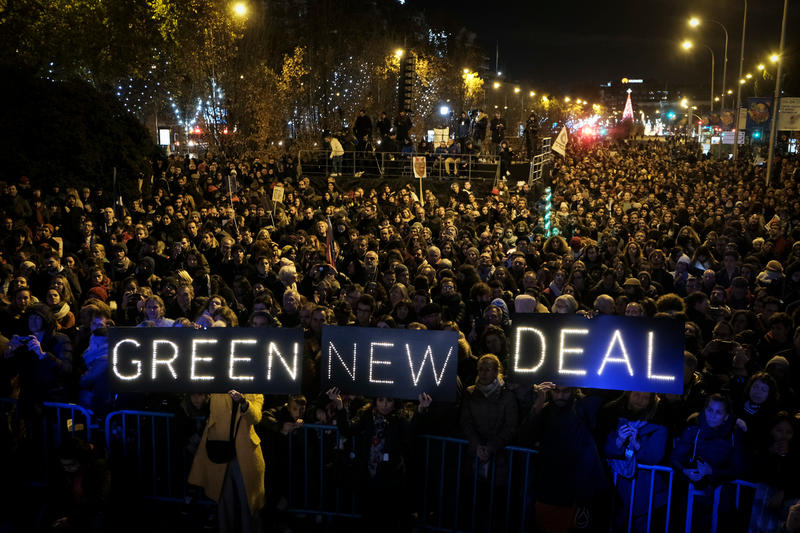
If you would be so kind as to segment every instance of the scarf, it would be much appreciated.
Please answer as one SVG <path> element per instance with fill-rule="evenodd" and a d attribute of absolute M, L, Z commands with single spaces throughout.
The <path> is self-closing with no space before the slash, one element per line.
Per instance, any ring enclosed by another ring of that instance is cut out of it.
<path fill-rule="evenodd" d="M 496 378 L 493 382 L 488 385 L 482 385 L 476 382 L 476 388 L 481 391 L 486 398 L 492 395 L 502 387 L 503 383 L 500 378 Z"/>
<path fill-rule="evenodd" d="M 50 309 L 53 311 L 55 319 L 60 322 L 70 311 L 69 305 L 65 302 L 62 302 L 55 308 Z"/>
<path fill-rule="evenodd" d="M 384 450 L 386 446 L 386 433 L 388 422 L 383 415 L 376 413 L 374 417 L 374 432 L 371 442 L 368 466 L 370 476 L 374 478 L 377 474 L 378 466 L 384 459 Z"/>

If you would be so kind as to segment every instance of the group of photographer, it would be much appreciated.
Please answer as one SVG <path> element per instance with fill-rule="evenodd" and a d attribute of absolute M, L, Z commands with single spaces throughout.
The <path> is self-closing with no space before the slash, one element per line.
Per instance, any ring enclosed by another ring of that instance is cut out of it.
<path fill-rule="evenodd" d="M 419 198 L 412 185 L 382 185 L 366 190 L 356 182 L 346 191 L 336 176 L 315 183 L 297 173 L 292 160 L 196 160 L 174 156 L 154 162 L 153 179 L 143 184 L 140 197 L 118 206 L 102 188 L 66 189 L 21 178 L 3 186 L 0 396 L 18 398 L 22 423 L 3 433 L 3 439 L 30 439 L 43 401 L 78 401 L 99 415 L 122 408 L 182 411 L 204 408 L 204 399 L 155 396 L 112 396 L 107 389 L 107 328 L 112 325 L 151 327 L 298 327 L 305 331 L 303 397 L 256 399 L 231 393 L 217 415 L 227 420 L 247 419 L 264 443 L 302 429 L 301 403 L 314 422 L 346 422 L 363 444 L 359 458 L 366 484 L 395 498 L 409 490 L 396 469 L 384 479 L 381 457 L 411 454 L 400 442 L 424 430 L 466 438 L 482 480 L 490 463 L 503 473 L 503 447 L 514 443 L 540 450 L 535 474 L 536 521 L 544 531 L 563 531 L 579 516 L 599 523 L 617 475 L 614 521 L 632 520 L 634 530 L 646 529 L 650 483 L 641 479 L 636 463 L 672 466 L 677 486 L 697 489 L 695 519 L 709 522 L 715 488 L 739 477 L 759 482 L 751 520 L 757 531 L 799 530 L 789 511 L 800 496 L 800 449 L 794 435 L 800 401 L 796 387 L 800 373 L 800 167 L 796 159 L 780 159 L 774 181 L 766 186 L 761 168 L 747 164 L 698 159 L 670 142 L 610 145 L 571 145 L 566 158 L 557 160 L 553 178 L 555 235 L 545 236 L 541 198 L 527 185 L 477 194 L 469 182 L 453 181 L 447 193 Z M 684 394 L 678 395 L 570 389 L 546 382 L 531 390 L 504 376 L 510 349 L 509 330 L 517 314 L 530 312 L 672 317 L 685 322 Z M 323 324 L 450 330 L 459 332 L 459 399 L 455 405 L 431 405 L 423 398 L 413 426 L 404 406 L 390 400 L 350 398 L 319 389 L 321 330 Z M 269 514 L 280 506 L 280 481 L 267 479 L 267 497 L 252 497 L 253 480 L 242 469 L 231 477 L 216 478 L 211 497 L 240 499 L 246 493 L 251 511 L 264 504 Z M 660 480 L 652 488 L 656 512 L 666 513 L 666 489 Z M 264 201 L 276 186 L 284 187 L 284 201 L 272 212 Z M 227 179 L 235 173 L 239 188 L 230 197 Z M 376 125 L 381 134 L 393 135 L 382 117 Z M 359 118 L 358 133 L 369 137 L 367 121 Z M 479 133 L 471 125 L 467 142 L 477 143 Z M 405 117 L 395 132 L 408 139 Z M 626 508 L 631 491 L 636 494 L 634 509 Z M 722 510 L 732 501 L 723 491 Z"/>

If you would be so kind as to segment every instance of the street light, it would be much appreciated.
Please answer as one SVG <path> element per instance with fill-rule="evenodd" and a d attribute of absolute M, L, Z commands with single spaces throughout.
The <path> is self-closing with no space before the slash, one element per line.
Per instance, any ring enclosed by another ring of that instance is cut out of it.
<path fill-rule="evenodd" d="M 715 62 L 715 58 L 713 50 L 707 45 L 703 44 L 704 47 L 708 50 L 711 55 L 711 85 L 710 92 L 711 90 L 710 103 L 710 111 L 713 112 L 714 106 L 714 94 Z M 685 50 L 689 50 L 693 47 L 693 43 L 689 40 L 685 40 L 682 44 L 682 46 Z"/>
<path fill-rule="evenodd" d="M 495 89 L 499 89 L 501 84 L 500 83 L 500 82 L 495 81 L 493 84 L 493 88 Z"/>
<path fill-rule="evenodd" d="M 784 0 L 779 51 L 778 53 L 774 53 L 770 59 L 775 58 L 773 62 L 777 64 L 776 68 L 774 97 L 772 110 L 773 116 L 770 126 L 770 132 L 766 174 L 765 176 L 766 186 L 768 187 L 772 177 L 774 153 L 777 133 L 777 129 L 778 115 L 780 111 L 781 82 L 783 62 L 780 60 L 784 52 L 785 39 L 787 20 L 788 0 Z"/>
<path fill-rule="evenodd" d="M 721 27 L 725 36 L 723 69 L 722 92 L 722 102 L 721 109 L 724 109 L 724 99 L 726 91 L 727 73 L 728 51 L 728 45 L 729 37 L 727 29 L 721 22 L 712 19 L 708 19 L 708 21 Z M 689 21 L 689 27 L 697 28 L 701 24 L 701 20 L 696 17 L 692 17 Z"/>
<path fill-rule="evenodd" d="M 765 65 L 763 63 L 758 65 L 757 66 L 757 70 L 762 71 L 766 70 L 765 69 Z"/>
<path fill-rule="evenodd" d="M 519 94 L 521 90 L 519 87 L 515 87 L 514 89 L 514 93 L 516 94 Z"/>
<path fill-rule="evenodd" d="M 395 55 L 398 59 L 402 57 L 404 54 L 404 50 L 400 48 L 399 48 L 395 50 Z"/>
<path fill-rule="evenodd" d="M 772 63 L 777 63 L 779 60 L 780 59 L 780 55 L 776 53 L 774 53 L 770 55 L 769 58 Z"/>
<path fill-rule="evenodd" d="M 234 13 L 238 16 L 245 16 L 247 13 L 247 5 L 243 2 L 237 2 L 233 7 Z"/>
<path fill-rule="evenodd" d="M 744 61 L 745 45 L 747 18 L 748 6 L 748 0 L 744 0 L 741 39 L 740 53 L 739 70 L 739 78 L 743 77 L 742 76 Z M 740 81 L 737 90 L 736 103 L 734 113 L 734 126 L 733 131 L 738 133 L 739 127 L 739 113 L 741 105 L 741 99 L 742 85 Z M 738 141 L 735 136 L 733 147 L 733 160 L 737 162 L 739 145 Z"/>

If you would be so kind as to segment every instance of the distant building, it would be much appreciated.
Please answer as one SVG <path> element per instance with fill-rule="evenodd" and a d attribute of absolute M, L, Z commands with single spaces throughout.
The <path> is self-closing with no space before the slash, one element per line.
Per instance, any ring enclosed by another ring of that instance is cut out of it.
<path fill-rule="evenodd" d="M 636 113 L 641 110 L 647 113 L 671 104 L 690 94 L 700 94 L 700 88 L 683 85 L 672 84 L 658 80 L 629 77 L 624 77 L 616 81 L 609 81 L 600 85 L 600 97 L 603 105 L 612 112 L 616 111 L 621 115 L 624 109 L 629 89 L 633 106 Z"/>

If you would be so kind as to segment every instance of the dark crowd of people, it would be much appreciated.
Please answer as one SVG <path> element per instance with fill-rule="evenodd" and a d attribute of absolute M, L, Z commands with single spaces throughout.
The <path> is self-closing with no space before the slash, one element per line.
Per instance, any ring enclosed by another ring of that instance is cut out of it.
<path fill-rule="evenodd" d="M 529 162 L 539 151 L 539 119 L 533 112 L 525 122 L 518 153 L 512 147 L 512 142 L 517 140 L 515 135 L 508 135 L 506 118 L 497 111 L 491 119 L 482 109 L 463 111 L 444 122 L 447 128 L 438 131 L 447 133 L 447 139 L 434 135 L 434 140 L 423 138 L 417 140 L 411 133 L 413 125 L 410 114 L 403 109 L 392 121 L 384 111 L 374 121 L 362 108 L 356 118 L 352 128 L 338 133 L 329 133 L 324 136 L 325 146 L 331 151 L 327 152 L 329 175 L 335 178 L 348 173 L 360 178 L 365 174 L 392 175 L 395 166 L 391 161 L 408 160 L 413 156 L 425 156 L 428 163 L 428 173 L 446 178 L 457 178 L 469 175 L 475 163 L 491 161 L 487 156 L 496 157 L 501 176 L 506 176 L 512 161 L 526 157 Z M 353 157 L 352 165 L 343 164 L 346 153 Z M 410 165 L 406 165 L 406 174 L 411 175 Z"/>
<path fill-rule="evenodd" d="M 18 399 L 19 421 L 2 428 L 6 449 L 33 437 L 43 401 L 79 403 L 101 416 L 115 409 L 133 408 L 177 412 L 187 420 L 208 413 L 214 422 L 191 427 L 187 445 L 195 455 L 189 481 L 219 503 L 219 530 L 260 530 L 287 506 L 288 491 L 279 476 L 290 468 L 279 446 L 308 423 L 336 424 L 353 450 L 351 469 L 360 486 L 364 523 L 401 531 L 411 523 L 414 436 L 429 433 L 465 438 L 470 472 L 461 479 L 501 480 L 510 473 L 503 450 L 510 444 L 537 449 L 530 505 L 540 531 L 567 531 L 579 519 L 598 527 L 622 528 L 630 514 L 634 531 L 646 529 L 651 478 L 636 463 L 674 468 L 673 512 L 692 484 L 698 530 L 708 526 L 715 489 L 737 478 L 757 483 L 750 519 L 750 531 L 800 531 L 800 447 L 795 437 L 800 398 L 800 165 L 796 159 L 780 159 L 769 185 L 760 166 L 699 158 L 687 146 L 670 142 L 570 145 L 567 156 L 554 161 L 552 228 L 545 227 L 541 189 L 498 182 L 491 191 L 477 193 L 485 184 L 456 180 L 420 198 L 413 184 L 350 181 L 345 188 L 335 176 L 315 182 L 299 174 L 295 159 L 201 160 L 174 156 L 153 162 L 153 176 L 138 183 L 140 194 L 119 204 L 102 188 L 69 189 L 22 178 L 3 184 L 0 281 L 0 396 Z M 303 394 L 280 398 L 256 394 L 116 395 L 109 392 L 107 331 L 110 326 L 303 328 Z M 507 369 L 512 323 L 520 313 L 568 313 L 660 317 L 685 321 L 684 387 L 681 395 L 566 388 L 546 381 L 533 388 L 516 385 Z M 360 398 L 320 389 L 321 331 L 324 324 L 457 331 L 459 336 L 457 403 L 443 405 L 422 394 L 416 406 L 385 398 Z M 62 527 L 86 527 L 94 518 L 85 509 L 108 501 L 108 482 L 86 444 L 70 440 L 57 452 L 63 466 L 49 518 Z M 661 479 L 652 486 L 655 521 L 664 520 L 667 488 Z M 283 203 L 270 202 L 276 185 L 284 188 Z M 732 500 L 724 489 L 719 504 L 726 511 Z M 235 441 L 233 456 L 216 443 Z M 345 449 L 337 440 L 322 445 Z"/>

